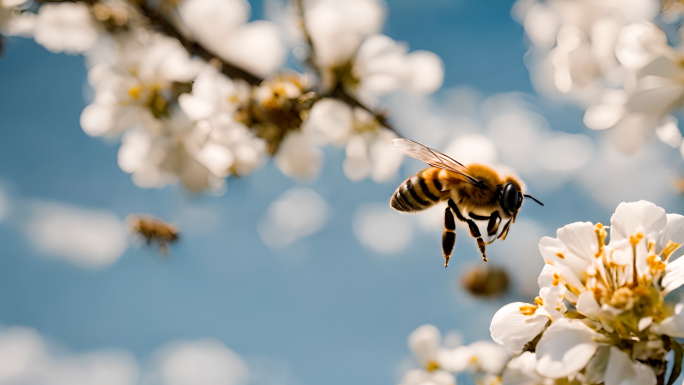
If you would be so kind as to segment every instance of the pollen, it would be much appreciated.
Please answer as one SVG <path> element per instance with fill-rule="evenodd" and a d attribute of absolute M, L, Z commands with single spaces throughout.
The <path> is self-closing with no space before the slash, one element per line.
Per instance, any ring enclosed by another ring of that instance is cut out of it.
<path fill-rule="evenodd" d="M 139 85 L 137 85 L 130 88 L 129 88 L 127 92 L 130 97 L 137 100 L 140 98 L 141 90 L 141 86 Z"/>
<path fill-rule="evenodd" d="M 434 371 L 440 368 L 440 365 L 435 361 L 428 361 L 426 364 L 426 370 L 430 372 Z"/>
<path fill-rule="evenodd" d="M 543 306 L 543 299 L 541 297 L 537 296 L 534 301 L 535 301 L 535 303 L 539 306 Z"/>
<path fill-rule="evenodd" d="M 470 361 L 471 364 L 476 364 L 478 361 L 478 357 L 473 355 L 474 356 L 471 356 L 469 361 Z"/>
<path fill-rule="evenodd" d="M 634 246 L 635 246 L 644 238 L 644 234 L 641 232 L 637 232 L 637 234 L 632 236 L 630 236 L 630 243 Z"/>
<path fill-rule="evenodd" d="M 603 249 L 605 245 L 605 239 L 607 235 L 606 231 L 605 226 L 600 223 L 597 223 L 594 228 L 594 231 L 597 237 L 598 246 L 598 250 L 596 254 L 595 255 L 596 258 L 599 258 L 603 252 Z"/>
<path fill-rule="evenodd" d="M 552 284 L 553 286 L 557 286 L 559 284 L 560 280 L 560 276 L 556 273 L 555 274 L 554 272 L 553 277 L 554 278 Z"/>
<path fill-rule="evenodd" d="M 561 259 L 565 259 L 565 257 L 563 253 L 562 252 L 558 252 L 557 251 L 556 256 Z"/>
<path fill-rule="evenodd" d="M 522 315 L 529 316 L 530 316 L 534 315 L 539 306 L 535 305 L 527 304 L 519 307 L 519 311 L 520 311 Z"/>

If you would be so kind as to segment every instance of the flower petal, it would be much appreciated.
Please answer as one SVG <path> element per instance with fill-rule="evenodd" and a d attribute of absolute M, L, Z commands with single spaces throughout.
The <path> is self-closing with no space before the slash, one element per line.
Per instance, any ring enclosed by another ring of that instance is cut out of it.
<path fill-rule="evenodd" d="M 537 313 L 528 316 L 521 313 L 521 308 L 529 307 L 534 305 L 518 302 L 514 302 L 503 307 L 497 311 L 492 320 L 490 327 L 490 332 L 493 340 L 514 352 L 520 352 L 527 343 L 531 341 L 544 330 L 550 319 L 545 315 Z"/>
<path fill-rule="evenodd" d="M 537 360 L 537 372 L 543 376 L 556 379 L 569 376 L 583 369 L 594 355 L 599 345 L 594 339 L 600 335 L 580 321 L 568 319 L 561 319 L 552 323 L 542 336 L 536 348 Z"/>
<path fill-rule="evenodd" d="M 642 200 L 637 202 L 623 203 L 620 204 L 611 218 L 611 244 L 616 241 L 629 240 L 630 236 L 636 235 L 640 231 L 649 240 L 656 240 L 656 236 L 666 228 L 667 222 L 667 218 L 665 210 L 648 201 Z"/>
<path fill-rule="evenodd" d="M 606 368 L 605 377 L 605 385 L 655 385 L 657 380 L 653 369 L 647 365 L 637 362 L 632 361 L 628 355 L 615 347 L 611 347 L 610 357 Z"/>
<path fill-rule="evenodd" d="M 409 347 L 419 362 L 423 365 L 425 365 L 431 361 L 436 361 L 437 359 L 438 351 L 441 345 L 441 333 L 435 326 L 428 324 L 419 327 L 409 335 L 408 342 Z"/>

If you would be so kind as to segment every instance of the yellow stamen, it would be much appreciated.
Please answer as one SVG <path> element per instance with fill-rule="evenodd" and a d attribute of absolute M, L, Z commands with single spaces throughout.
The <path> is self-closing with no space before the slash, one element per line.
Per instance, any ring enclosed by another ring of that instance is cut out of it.
<path fill-rule="evenodd" d="M 539 306 L 528 304 L 519 307 L 519 311 L 524 315 L 529 316 L 534 315 L 536 311 L 538 307 Z"/>
<path fill-rule="evenodd" d="M 565 259 L 565 257 L 563 253 L 562 252 L 558 252 L 557 251 L 556 256 L 561 259 Z"/>
<path fill-rule="evenodd" d="M 557 286 L 559 284 L 560 280 L 560 276 L 556 273 L 553 274 L 554 279 L 552 283 L 553 286 Z"/>
<path fill-rule="evenodd" d="M 535 303 L 539 306 L 543 306 L 543 299 L 541 297 L 537 296 L 534 301 L 535 301 Z"/>
<path fill-rule="evenodd" d="M 671 240 L 669 240 L 662 252 L 663 257 L 664 261 L 667 261 L 672 253 L 680 247 L 680 244 L 676 243 Z"/>
<path fill-rule="evenodd" d="M 430 361 L 426 363 L 426 369 L 429 373 L 430 372 L 434 371 L 440 368 L 439 364 L 437 362 L 433 361 Z"/>
<path fill-rule="evenodd" d="M 597 253 L 596 253 L 595 257 L 597 258 L 602 254 L 604 246 L 605 246 L 605 239 L 607 235 L 605 228 L 601 223 L 597 223 L 595 226 L 594 230 L 597 237 L 598 247 Z"/>
<path fill-rule="evenodd" d="M 134 99 L 139 99 L 141 92 L 141 87 L 139 84 L 128 89 L 128 95 Z"/>

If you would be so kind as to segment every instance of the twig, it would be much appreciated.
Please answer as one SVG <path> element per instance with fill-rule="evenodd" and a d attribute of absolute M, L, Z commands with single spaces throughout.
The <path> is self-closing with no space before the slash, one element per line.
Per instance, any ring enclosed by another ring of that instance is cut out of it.
<path fill-rule="evenodd" d="M 388 120 L 386 116 L 379 112 L 373 110 L 362 103 L 356 98 L 345 91 L 340 83 L 329 93 L 330 97 L 338 99 L 350 105 L 350 106 L 360 108 L 372 114 L 379 123 L 400 137 L 401 136 Z"/>
<path fill-rule="evenodd" d="M 258 86 L 264 79 L 238 67 L 226 62 L 200 44 L 187 38 L 170 22 L 155 10 L 151 8 L 143 2 L 137 3 L 143 15 L 149 19 L 151 24 L 157 27 L 167 35 L 176 39 L 181 43 L 190 54 L 198 56 L 208 61 L 215 59 L 219 59 L 220 66 L 219 70 L 229 77 L 235 79 L 235 78 L 244 80 L 251 85 Z"/>
<path fill-rule="evenodd" d="M 322 97 L 331 97 L 345 102 L 351 106 L 360 108 L 372 114 L 379 123 L 400 136 L 394 127 L 388 122 L 387 117 L 380 113 L 373 110 L 362 103 L 357 99 L 345 91 L 338 79 L 335 87 L 327 94 Z M 293 0 L 298 12 L 299 20 L 299 24 L 309 49 L 309 55 L 305 62 L 314 70 L 320 79 L 321 77 L 317 67 L 314 62 L 315 50 L 314 44 L 306 26 L 303 0 Z"/>

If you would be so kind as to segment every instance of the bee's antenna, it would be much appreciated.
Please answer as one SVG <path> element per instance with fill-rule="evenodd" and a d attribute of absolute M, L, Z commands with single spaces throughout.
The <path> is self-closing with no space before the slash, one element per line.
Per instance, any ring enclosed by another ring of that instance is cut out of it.
<path fill-rule="evenodd" d="M 543 206 L 544 206 L 544 204 L 532 196 L 527 194 L 522 195 L 527 198 L 530 198 L 540 205 Z"/>

